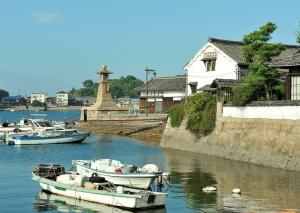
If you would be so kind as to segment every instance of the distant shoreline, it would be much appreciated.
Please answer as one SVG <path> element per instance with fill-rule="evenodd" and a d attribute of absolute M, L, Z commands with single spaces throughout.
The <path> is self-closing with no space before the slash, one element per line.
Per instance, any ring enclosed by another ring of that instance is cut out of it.
<path fill-rule="evenodd" d="M 12 111 L 10 112 L 19 111 L 80 111 L 82 107 L 83 106 L 71 106 L 67 107 L 47 107 L 47 110 L 44 109 L 46 108 L 40 107 L 32 107 L 27 109 L 23 108 L 4 108 L 0 109 L 0 111 Z"/>

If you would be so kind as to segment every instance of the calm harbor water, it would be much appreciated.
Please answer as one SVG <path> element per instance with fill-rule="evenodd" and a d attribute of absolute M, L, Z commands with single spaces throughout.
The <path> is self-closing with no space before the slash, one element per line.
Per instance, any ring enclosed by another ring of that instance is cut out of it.
<path fill-rule="evenodd" d="M 167 187 L 169 195 L 166 209 L 153 210 L 145 212 L 269 212 L 295 209 L 300 211 L 300 173 L 286 171 L 264 167 L 192 153 L 159 148 L 156 143 L 137 140 L 130 138 L 114 136 L 93 135 L 82 144 L 69 144 L 34 146 L 10 146 L 0 143 L 0 212 L 128 212 L 123 210 L 89 202 L 80 201 L 60 196 L 41 193 L 38 184 L 31 180 L 31 171 L 36 163 L 57 163 L 64 164 L 66 168 L 70 168 L 72 159 L 85 159 L 112 158 L 141 166 L 147 163 L 154 163 L 171 173 L 171 184 Z M 60 120 L 71 120 L 79 118 L 79 112 L 41 112 L 47 114 L 47 119 Z M 17 121 L 23 117 L 28 117 L 32 112 L 0 112 L 0 121 Z M 202 188 L 208 185 L 215 185 L 218 189 L 216 193 L 203 193 Z M 230 191 L 236 187 L 241 188 L 242 192 L 241 196 L 233 196 Z"/>

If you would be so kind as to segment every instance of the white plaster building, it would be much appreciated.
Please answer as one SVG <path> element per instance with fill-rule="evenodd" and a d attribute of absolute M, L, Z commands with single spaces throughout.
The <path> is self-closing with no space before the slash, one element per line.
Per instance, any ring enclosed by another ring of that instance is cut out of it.
<path fill-rule="evenodd" d="M 46 95 L 45 93 L 33 93 L 32 92 L 31 97 L 30 101 L 32 105 L 33 101 L 35 101 L 35 100 L 40 102 L 41 103 L 45 103 L 46 101 L 47 96 Z"/>
<path fill-rule="evenodd" d="M 59 106 L 65 107 L 68 106 L 68 93 L 63 91 L 59 91 L 61 92 L 56 93 L 56 105 Z"/>
<path fill-rule="evenodd" d="M 222 39 L 209 38 L 208 42 L 202 47 L 184 67 L 185 72 L 187 76 L 187 91 L 189 95 L 198 91 L 203 91 L 210 86 L 214 79 L 229 79 L 238 80 L 243 79 L 246 75 L 248 70 L 248 66 L 245 62 L 243 55 L 242 50 L 243 43 L 238 41 L 220 40 Z"/>

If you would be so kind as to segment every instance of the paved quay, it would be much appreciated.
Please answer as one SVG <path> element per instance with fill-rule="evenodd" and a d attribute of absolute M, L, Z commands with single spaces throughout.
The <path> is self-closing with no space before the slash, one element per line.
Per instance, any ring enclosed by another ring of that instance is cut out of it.
<path fill-rule="evenodd" d="M 79 123 L 79 129 L 86 131 L 90 131 L 96 134 L 119 135 L 134 137 L 141 138 L 152 138 L 160 139 L 163 134 L 167 120 L 167 115 L 153 115 L 148 117 L 130 117 L 126 116 L 113 117 L 109 119 L 98 120 L 86 121 L 87 122 L 81 121 Z"/>

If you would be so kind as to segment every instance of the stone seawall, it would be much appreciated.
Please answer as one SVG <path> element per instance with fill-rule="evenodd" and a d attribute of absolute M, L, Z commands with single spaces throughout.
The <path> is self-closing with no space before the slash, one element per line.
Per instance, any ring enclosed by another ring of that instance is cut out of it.
<path fill-rule="evenodd" d="M 216 128 L 213 133 L 207 136 L 198 136 L 185 130 L 186 120 L 184 120 L 180 128 L 172 128 L 169 120 L 166 126 L 160 145 L 164 147 L 200 153 L 217 156 L 225 158 L 278 168 L 296 171 L 300 171 L 300 121 L 292 120 L 258 119 L 250 119 L 230 118 L 218 117 L 216 124 Z"/>

